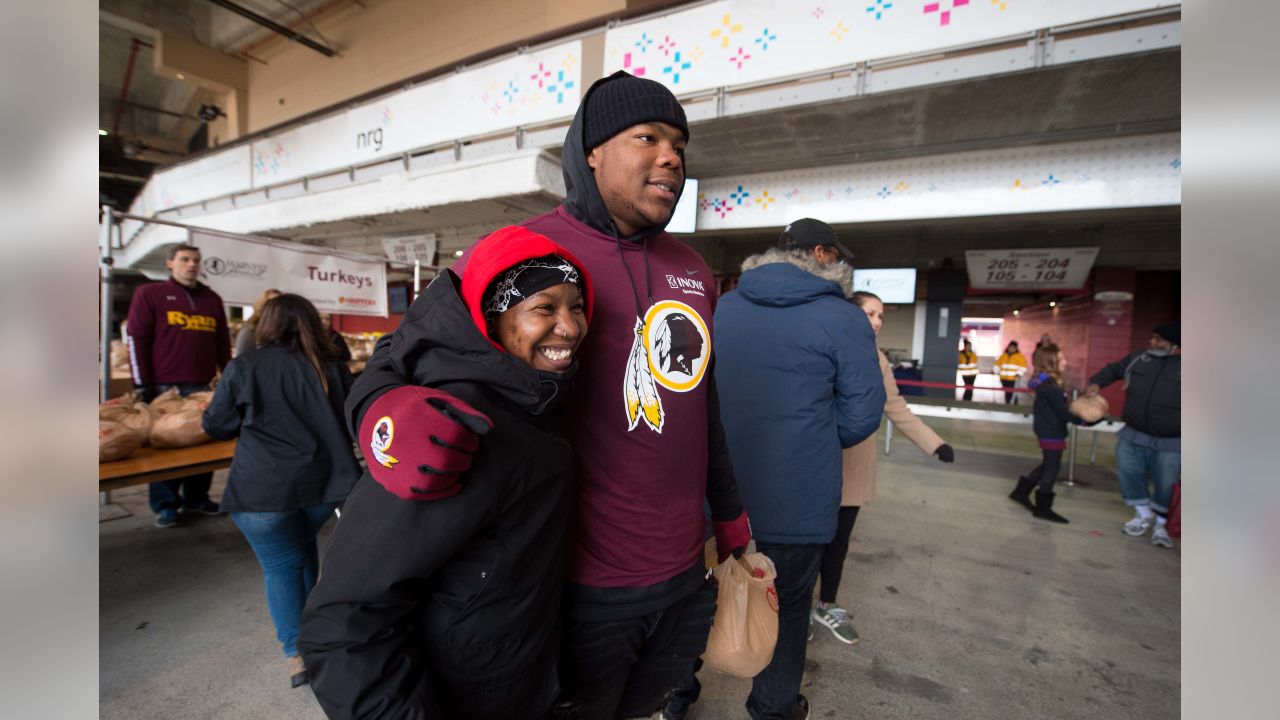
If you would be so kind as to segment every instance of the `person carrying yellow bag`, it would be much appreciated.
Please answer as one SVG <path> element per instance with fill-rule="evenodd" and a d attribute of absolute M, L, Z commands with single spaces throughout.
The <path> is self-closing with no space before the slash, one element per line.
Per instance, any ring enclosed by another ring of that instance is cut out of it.
<path fill-rule="evenodd" d="M 1014 387 L 1018 379 L 1027 372 L 1028 364 L 1024 355 L 1020 352 L 1016 341 L 1010 341 L 1005 350 L 995 361 L 994 367 L 1002 385 L 1005 389 L 1005 404 L 1013 404 L 1014 393 L 1008 390 Z"/>

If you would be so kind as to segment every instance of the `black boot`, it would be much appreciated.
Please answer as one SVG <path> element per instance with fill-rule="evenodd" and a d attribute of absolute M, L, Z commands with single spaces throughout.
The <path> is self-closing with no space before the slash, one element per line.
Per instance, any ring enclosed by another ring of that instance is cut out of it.
<path fill-rule="evenodd" d="M 1035 517 L 1065 524 L 1069 523 L 1069 520 L 1056 513 L 1052 510 L 1055 494 L 1051 492 L 1037 491 L 1035 497 L 1035 505 L 1033 513 Z"/>
<path fill-rule="evenodd" d="M 1035 507 L 1030 498 L 1030 494 L 1036 483 L 1023 476 L 1018 479 L 1017 485 L 1014 490 L 1009 494 L 1009 498 L 1019 503 L 1027 508 L 1031 512 L 1035 513 Z"/>

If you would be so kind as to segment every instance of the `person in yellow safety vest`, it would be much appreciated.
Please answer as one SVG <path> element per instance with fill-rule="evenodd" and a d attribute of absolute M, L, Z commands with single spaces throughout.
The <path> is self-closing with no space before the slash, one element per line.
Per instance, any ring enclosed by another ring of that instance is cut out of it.
<path fill-rule="evenodd" d="M 963 343 L 963 348 L 958 354 L 958 362 L 957 369 L 966 388 L 963 395 L 963 400 L 971 401 L 973 397 L 973 391 L 976 379 L 979 373 L 978 364 L 978 356 L 973 352 L 971 342 L 966 339 Z"/>
<path fill-rule="evenodd" d="M 1018 378 L 1027 372 L 1028 366 L 1025 356 L 1021 354 L 1016 341 L 1010 341 L 1003 354 L 998 357 L 994 366 L 1002 385 L 1006 388 L 1005 397 L 1006 404 L 1012 404 L 1015 393 L 1006 390 L 1014 387 Z"/>

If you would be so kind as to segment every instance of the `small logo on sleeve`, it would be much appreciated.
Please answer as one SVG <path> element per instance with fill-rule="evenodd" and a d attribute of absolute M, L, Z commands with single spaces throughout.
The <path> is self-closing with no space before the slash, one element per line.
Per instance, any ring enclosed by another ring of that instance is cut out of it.
<path fill-rule="evenodd" d="M 373 428 L 370 448 L 375 460 L 381 465 L 391 470 L 399 461 L 386 453 L 392 442 L 394 434 L 394 426 L 392 420 L 389 416 L 384 416 L 378 420 Z"/>

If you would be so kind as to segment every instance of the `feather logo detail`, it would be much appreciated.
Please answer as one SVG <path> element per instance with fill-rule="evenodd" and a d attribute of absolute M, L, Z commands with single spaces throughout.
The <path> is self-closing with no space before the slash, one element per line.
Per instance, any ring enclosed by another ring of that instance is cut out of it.
<path fill-rule="evenodd" d="M 638 317 L 634 329 L 633 346 L 629 356 L 624 377 L 624 397 L 629 424 L 628 431 L 634 430 L 642 418 L 648 427 L 656 432 L 661 433 L 665 418 L 665 414 L 650 367 L 648 352 L 644 342 L 644 322 Z"/>

